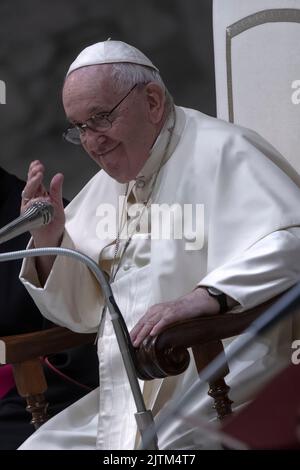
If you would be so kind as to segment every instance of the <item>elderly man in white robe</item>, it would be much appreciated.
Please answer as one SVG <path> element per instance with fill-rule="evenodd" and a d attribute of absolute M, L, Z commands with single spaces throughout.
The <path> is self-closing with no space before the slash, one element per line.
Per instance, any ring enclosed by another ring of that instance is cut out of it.
<path fill-rule="evenodd" d="M 39 160 L 31 163 L 23 196 L 22 212 L 36 199 L 46 199 L 54 205 L 55 215 L 51 225 L 32 231 L 31 247 L 60 246 L 79 250 L 92 257 L 109 276 L 114 295 L 131 333 L 135 347 L 149 334 L 154 336 L 170 323 L 204 314 L 212 315 L 230 310 L 238 314 L 286 290 L 300 280 L 300 193 L 298 176 L 274 148 L 252 131 L 226 123 L 193 110 L 175 106 L 156 68 L 146 56 L 133 47 L 118 41 L 105 41 L 84 49 L 69 68 L 63 88 L 63 105 L 71 127 L 64 133 L 67 140 L 81 145 L 101 169 L 72 201 L 64 213 L 62 201 L 63 174 L 54 175 L 47 193 L 43 183 L 45 168 Z M 104 302 L 101 290 L 88 268 L 67 257 L 40 257 L 24 261 L 20 277 L 44 316 L 54 322 L 78 332 L 96 332 L 101 324 L 98 343 L 100 387 L 44 425 L 22 445 L 21 449 L 133 449 L 137 444 L 134 403 L 110 320 L 103 312 Z M 228 380 L 236 407 L 245 403 L 272 373 L 272 364 L 280 358 L 287 362 L 290 358 L 292 318 L 256 341 L 247 355 L 231 364 Z M 168 402 L 175 400 L 197 380 L 196 365 L 193 361 L 182 376 L 141 383 L 147 405 L 157 417 Z M 181 236 L 153 236 L 152 207 L 171 207 L 175 204 L 180 208 L 190 205 L 198 216 Z M 195 447 L 195 423 L 181 423 L 171 417 L 169 426 L 159 433 L 159 448 L 164 449 L 186 449 Z M 195 416 L 212 419 L 211 402 L 205 391 L 191 407 Z M 114 233 L 104 230 L 105 210 L 109 207 L 120 208 Z M 138 205 L 140 211 L 132 210 Z"/>

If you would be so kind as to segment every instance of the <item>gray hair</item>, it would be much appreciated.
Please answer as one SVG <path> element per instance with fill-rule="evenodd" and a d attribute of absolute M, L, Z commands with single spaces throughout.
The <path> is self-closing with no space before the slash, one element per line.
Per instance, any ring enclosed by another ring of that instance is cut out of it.
<path fill-rule="evenodd" d="M 135 84 L 139 84 L 153 82 L 157 83 L 161 86 L 165 93 L 166 97 L 166 110 L 168 114 L 170 110 L 173 105 L 173 99 L 167 88 L 164 83 L 158 71 L 149 67 L 144 66 L 136 64 L 126 63 L 114 63 L 111 67 L 111 75 L 114 88 L 118 91 L 122 91 L 129 88 L 134 86 Z"/>

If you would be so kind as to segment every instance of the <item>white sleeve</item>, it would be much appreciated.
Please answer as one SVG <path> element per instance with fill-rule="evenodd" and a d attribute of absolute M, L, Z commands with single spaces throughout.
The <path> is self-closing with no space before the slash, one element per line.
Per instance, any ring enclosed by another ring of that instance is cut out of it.
<path fill-rule="evenodd" d="M 51 321 L 57 324 L 68 328 L 74 331 L 87 333 L 96 331 L 100 321 L 103 305 L 103 298 L 100 286 L 91 271 L 82 263 L 74 259 L 64 256 L 57 256 L 52 269 L 44 286 L 45 287 L 41 287 L 36 269 L 34 258 L 24 259 L 20 274 L 20 279 L 33 299 L 39 309 L 44 316 Z M 67 231 L 65 231 L 61 247 L 75 249 L 75 247 Z M 32 246 L 31 240 L 28 247 Z"/>
<path fill-rule="evenodd" d="M 293 227 L 288 229 L 276 231 L 264 237 L 239 255 L 207 274 L 200 282 L 198 286 L 213 286 L 236 300 L 240 305 L 234 308 L 232 312 L 239 312 L 253 307 L 267 300 L 291 287 L 291 286 L 300 281 L 300 227 Z"/>

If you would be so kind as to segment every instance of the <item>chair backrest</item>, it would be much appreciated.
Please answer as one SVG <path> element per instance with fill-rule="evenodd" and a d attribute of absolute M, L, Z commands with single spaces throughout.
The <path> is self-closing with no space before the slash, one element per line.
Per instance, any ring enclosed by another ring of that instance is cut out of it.
<path fill-rule="evenodd" d="M 300 0 L 225 0 L 213 0 L 213 17 L 217 110 L 218 117 L 255 130 L 275 146 L 300 174 L 300 16 Z"/>
<path fill-rule="evenodd" d="M 213 20 L 217 115 L 220 118 L 255 130 L 273 145 L 285 157 L 298 173 L 300 173 L 300 10 L 300 0 L 225 0 L 213 0 Z M 293 320 L 294 339 L 300 338 L 300 317 L 298 313 Z"/>

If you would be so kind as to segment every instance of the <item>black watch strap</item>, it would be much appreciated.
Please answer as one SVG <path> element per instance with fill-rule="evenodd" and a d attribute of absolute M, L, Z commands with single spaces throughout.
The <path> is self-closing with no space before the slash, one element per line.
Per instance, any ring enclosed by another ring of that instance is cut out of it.
<path fill-rule="evenodd" d="M 210 296 L 215 298 L 218 302 L 220 306 L 220 312 L 218 313 L 223 313 L 227 311 L 228 309 L 227 299 L 226 294 L 214 288 L 210 287 L 206 287 L 207 291 Z"/>

